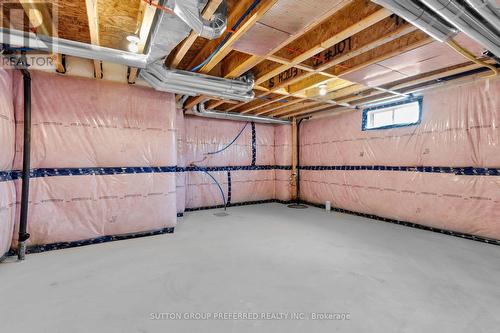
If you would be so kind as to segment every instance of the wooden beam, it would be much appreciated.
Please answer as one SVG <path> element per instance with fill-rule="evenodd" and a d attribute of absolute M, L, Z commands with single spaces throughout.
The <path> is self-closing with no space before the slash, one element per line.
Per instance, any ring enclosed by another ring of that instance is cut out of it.
<path fill-rule="evenodd" d="M 206 64 L 199 69 L 198 72 L 203 73 L 208 73 L 232 51 L 232 47 L 236 41 L 240 38 L 265 14 L 278 0 L 266 0 L 261 2 L 256 11 L 248 18 L 244 22 L 236 31 L 232 33 L 228 40 L 222 46 L 218 47 L 215 42 L 220 42 L 216 39 L 213 43 L 209 43 L 202 51 L 198 53 L 198 56 L 193 59 L 188 67 L 191 68 L 202 62 L 202 55 L 206 55 L 207 59 L 211 53 L 215 52 L 215 48 L 219 47 L 217 51 Z M 232 13 L 228 22 L 228 26 L 233 26 L 246 10 L 248 7 L 247 1 L 242 1 L 238 3 L 236 10 Z M 194 104 L 194 98 L 187 101 L 188 105 Z M 207 53 L 209 49 L 213 49 L 213 52 Z"/>
<path fill-rule="evenodd" d="M 88 22 L 90 35 L 91 44 L 96 45 L 100 45 L 99 30 L 99 25 L 98 4 L 98 0 L 86 0 L 86 6 Z M 102 68 L 102 62 L 98 60 L 93 60 L 94 68 L 94 76 L 98 79 L 102 79 L 103 75 Z"/>
<path fill-rule="evenodd" d="M 268 56 L 271 60 L 282 64 L 282 66 L 290 66 L 287 68 L 297 67 L 302 71 L 315 73 L 315 70 L 309 66 L 298 63 L 294 63 L 281 57 L 274 55 L 273 54 L 300 36 L 294 35 L 289 38 L 272 50 L 265 56 L 262 57 L 258 56 L 238 55 L 239 59 L 235 59 L 235 55 L 228 57 L 225 64 L 223 63 L 222 67 L 223 77 L 233 78 L 241 75 L 246 72 L 259 63 L 265 60 Z M 315 29 L 316 27 L 320 26 L 323 21 L 341 8 L 352 2 L 353 1 L 343 1 L 337 6 L 326 13 L 299 33 L 302 34 Z M 272 90 L 277 93 L 283 93 L 283 91 L 279 91 L 277 90 L 287 85 L 283 84 Z M 335 77 L 329 73 L 322 73 L 326 76 Z M 285 91 L 283 95 L 288 95 Z M 244 105 L 243 102 L 240 106 Z"/>
<path fill-rule="evenodd" d="M 178 66 L 198 37 L 199 36 L 195 31 L 191 31 L 188 37 L 182 43 L 180 47 L 175 54 L 170 63 L 169 66 L 173 68 L 177 68 Z M 203 18 L 208 20 L 211 19 L 214 14 L 223 0 L 210 0 L 203 10 L 202 15 Z"/>
<path fill-rule="evenodd" d="M 292 121 L 292 158 L 291 191 L 292 189 L 291 198 L 292 200 L 296 200 L 298 196 L 297 185 L 297 177 L 298 155 L 298 139 L 297 122 L 295 118 Z"/>
<path fill-rule="evenodd" d="M 223 100 L 214 100 L 212 101 L 208 103 L 207 102 L 206 108 L 208 109 L 212 109 L 216 108 L 225 103 L 225 101 Z"/>
<path fill-rule="evenodd" d="M 318 62 L 315 68 L 323 73 L 333 67 L 357 56 L 381 46 L 394 41 L 403 36 L 416 30 L 417 29 L 408 23 L 399 24 L 391 18 L 387 18 L 373 26 L 360 32 L 328 49 L 323 52 L 320 56 L 325 61 Z M 299 91 L 304 92 L 303 97 L 317 97 L 317 89 L 313 89 L 309 92 L 308 84 L 311 87 L 325 82 L 325 78 L 317 77 L 313 80 L 305 81 L 294 85 L 288 90 L 292 93 Z"/>
<path fill-rule="evenodd" d="M 387 88 L 393 90 L 398 90 L 404 92 L 411 92 L 410 89 L 421 84 L 437 80 L 444 77 L 469 71 L 480 67 L 479 65 L 472 63 L 464 63 L 466 64 L 457 65 L 442 69 L 437 70 L 427 73 L 421 74 L 402 80 L 390 85 L 384 86 Z M 340 102 L 350 102 L 354 105 L 363 105 L 359 102 L 366 104 L 377 100 L 385 95 L 389 98 L 393 98 L 393 96 L 382 91 L 372 89 L 368 94 L 356 95 L 352 89 L 354 87 L 350 87 L 336 92 L 338 94 L 337 99 Z M 328 108 L 321 108 L 311 108 L 288 114 L 284 117 L 298 117 L 321 111 Z M 346 109 L 340 106 L 337 108 L 333 108 L 332 111 L 340 111 Z"/>
<path fill-rule="evenodd" d="M 304 99 L 298 98 L 285 104 L 272 106 L 263 109 L 258 111 L 259 112 L 253 113 L 256 115 L 263 115 L 270 112 L 288 107 L 289 107 L 295 104 L 305 101 Z"/>
<path fill-rule="evenodd" d="M 202 95 L 200 96 L 192 97 L 188 99 L 184 105 L 185 109 L 190 109 L 194 107 L 196 105 L 202 102 L 207 99 L 207 97 Z"/>
<path fill-rule="evenodd" d="M 262 103 L 256 106 L 251 107 L 241 111 L 239 112 L 243 114 L 247 113 L 251 113 L 250 112 L 268 105 L 275 103 L 284 99 L 286 99 L 286 97 L 284 96 L 279 96 L 277 97 L 271 98 L 265 102 Z"/>
<path fill-rule="evenodd" d="M 352 58 L 340 64 L 341 66 L 330 68 L 327 72 L 340 77 L 368 66 L 390 58 L 428 44 L 434 41 L 433 39 L 423 32 L 419 30 L 416 30 L 397 39 L 392 42 L 381 45 L 381 46 L 364 53 L 358 56 Z"/>
<path fill-rule="evenodd" d="M 326 20 L 329 20 L 331 16 L 341 8 L 348 5 L 353 0 L 344 0 L 339 2 L 339 4 L 323 14 L 317 18 L 298 33 L 291 36 L 271 50 L 267 54 L 263 56 L 252 55 L 251 57 L 246 59 L 244 63 L 240 63 L 237 67 L 226 66 L 222 65 L 223 68 L 227 68 L 227 70 L 223 73 L 224 77 L 231 78 L 235 78 L 241 76 L 249 70 L 268 58 L 281 49 L 302 35 L 314 29 L 319 25 Z"/>
<path fill-rule="evenodd" d="M 323 83 L 328 82 L 330 78 L 336 76 L 329 73 L 328 77 L 324 75 L 328 69 L 359 55 L 393 41 L 407 34 L 416 30 L 416 28 L 409 24 L 395 19 L 392 17 L 388 17 L 348 38 L 343 40 L 320 53 L 318 57 L 311 58 L 306 61 L 310 65 L 299 64 L 294 67 L 288 69 L 265 82 L 264 85 L 272 91 L 276 88 L 287 87 L 287 92 L 293 95 L 304 98 L 318 97 L 318 89 L 313 87 Z M 290 60 L 273 55 L 268 59 L 286 66 L 293 63 Z"/>
<path fill-rule="evenodd" d="M 261 2 L 253 14 L 249 16 L 239 28 L 231 35 L 227 41 L 215 54 L 208 63 L 203 66 L 198 72 L 205 73 L 209 72 L 225 57 L 231 52 L 233 44 L 242 36 L 275 4 L 277 0 L 266 0 Z M 220 41 L 219 39 L 216 39 L 207 44 L 190 63 L 188 67 L 193 68 L 207 58 L 214 52 Z M 231 27 L 237 22 L 253 1 L 247 0 L 245 1 L 239 1 L 228 20 L 228 26 Z"/>
<path fill-rule="evenodd" d="M 36 34 L 40 34 L 48 36 L 57 36 L 57 31 L 54 26 L 52 15 L 48 7 L 42 1 L 28 0 L 20 1 L 24 11 L 29 20 L 31 25 L 34 29 Z M 56 53 L 54 56 L 56 71 L 59 73 L 65 73 L 65 69 L 63 65 L 62 55 Z"/>
<path fill-rule="evenodd" d="M 283 119 L 295 117 L 300 115 L 307 114 L 323 110 L 330 108 L 332 108 L 332 105 L 320 105 L 310 108 L 305 109 L 307 110 L 301 110 L 279 117 Z"/>
<path fill-rule="evenodd" d="M 324 104 L 323 102 L 313 101 L 305 101 L 301 103 L 300 103 L 289 108 L 285 108 L 278 111 L 273 112 L 269 115 L 274 117 L 279 116 L 290 113 L 294 111 L 303 109 L 303 108 L 316 106 L 320 104 Z"/>
<path fill-rule="evenodd" d="M 310 36 L 302 36 L 301 40 L 308 37 L 314 38 L 318 42 L 292 59 L 290 64 L 282 65 L 275 69 L 263 75 L 256 79 L 256 84 L 260 84 L 287 70 L 295 65 L 300 63 L 314 56 L 324 50 L 369 27 L 391 15 L 391 12 L 385 9 L 380 9 L 364 18 L 365 12 L 370 10 L 364 10 L 361 6 L 357 12 L 350 12 L 359 6 L 359 2 L 366 3 L 363 1 L 358 1 L 352 6 L 346 6 L 336 15 L 332 16 L 332 22 L 328 22 L 328 26 L 320 26 L 317 30 L 326 29 L 334 34 L 326 36 L 332 36 L 324 40 L 318 39 L 317 35 L 312 34 L 315 30 L 312 31 Z M 335 20 L 335 16 L 343 17 L 343 21 Z M 325 34 L 319 37 L 324 38 Z"/>

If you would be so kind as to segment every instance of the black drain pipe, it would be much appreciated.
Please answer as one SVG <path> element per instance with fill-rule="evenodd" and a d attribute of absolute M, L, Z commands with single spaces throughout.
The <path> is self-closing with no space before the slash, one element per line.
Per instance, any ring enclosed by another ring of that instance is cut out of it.
<path fill-rule="evenodd" d="M 18 242 L 18 260 L 25 260 L 26 246 L 26 241 L 29 239 L 30 235 L 27 231 L 28 210 L 29 200 L 30 165 L 31 141 L 31 76 L 26 66 L 20 69 L 23 76 L 24 98 L 24 123 L 23 130 L 24 134 L 23 151 L 22 187 L 19 231 Z"/>

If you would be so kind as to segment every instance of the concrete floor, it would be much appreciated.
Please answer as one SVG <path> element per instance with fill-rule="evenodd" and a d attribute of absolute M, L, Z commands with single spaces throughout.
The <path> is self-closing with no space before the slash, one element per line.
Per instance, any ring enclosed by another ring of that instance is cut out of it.
<path fill-rule="evenodd" d="M 500 324 L 500 247 L 338 213 L 327 213 L 320 209 L 292 210 L 279 203 L 228 209 L 229 216 L 217 217 L 214 210 L 186 214 L 173 235 L 163 235 L 30 255 L 24 263 L 8 262 L 0 264 L 0 332 L 318 332 L 498 332 Z M 167 320 L 164 313 L 194 314 L 195 313 L 271 313 L 295 313 L 299 320 Z M 349 320 L 312 320 L 313 313 L 349 313 Z M 163 319 L 151 320 L 152 314 Z"/>

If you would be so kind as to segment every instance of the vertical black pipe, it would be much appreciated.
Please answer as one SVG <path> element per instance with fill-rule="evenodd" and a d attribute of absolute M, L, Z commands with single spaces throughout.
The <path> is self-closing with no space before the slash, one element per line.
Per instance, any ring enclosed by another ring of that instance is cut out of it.
<path fill-rule="evenodd" d="M 18 247 L 18 260 L 25 260 L 26 242 L 30 236 L 27 232 L 28 209 L 29 201 L 30 164 L 31 142 L 31 77 L 29 71 L 26 69 L 21 69 L 23 77 L 24 97 L 24 129 L 23 158 L 22 181 L 21 208 L 20 217 Z"/>

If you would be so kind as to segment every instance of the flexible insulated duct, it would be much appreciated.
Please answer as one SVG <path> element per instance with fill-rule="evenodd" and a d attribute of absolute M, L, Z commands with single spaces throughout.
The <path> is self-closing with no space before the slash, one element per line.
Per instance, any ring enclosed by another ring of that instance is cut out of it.
<path fill-rule="evenodd" d="M 478 18 L 472 10 L 455 0 L 422 0 L 420 1 L 433 10 L 440 16 L 486 48 L 497 56 L 500 56 L 500 36 L 487 24 L 483 23 L 481 19 Z"/>
<path fill-rule="evenodd" d="M 371 0 L 374 2 L 388 9 L 428 34 L 435 39 L 439 41 L 444 42 L 455 36 L 458 32 L 456 29 L 440 19 L 431 11 L 417 3 L 411 0 Z"/>
<path fill-rule="evenodd" d="M 194 115 L 207 118 L 211 118 L 231 120 L 244 121 L 273 124 L 289 124 L 292 122 L 284 120 L 258 116 L 248 115 L 236 113 L 211 110 L 206 110 L 203 102 L 192 108 L 191 112 Z"/>

